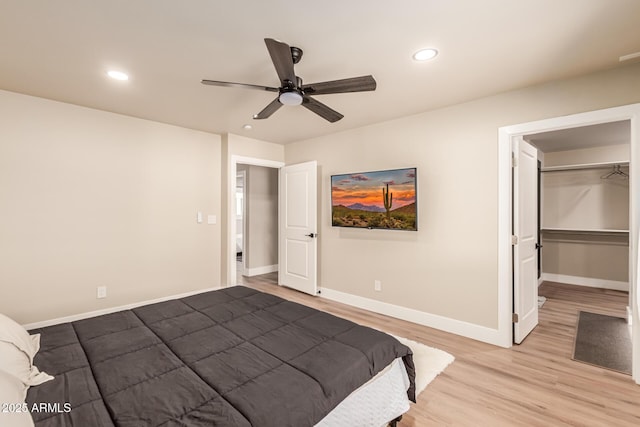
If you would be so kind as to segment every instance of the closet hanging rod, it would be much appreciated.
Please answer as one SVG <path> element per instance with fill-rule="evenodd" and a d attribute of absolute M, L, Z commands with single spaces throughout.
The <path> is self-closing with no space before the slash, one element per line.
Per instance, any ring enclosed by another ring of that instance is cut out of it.
<path fill-rule="evenodd" d="M 572 170 L 595 169 L 608 169 L 617 165 L 622 167 L 629 166 L 629 161 L 620 161 L 616 162 L 609 162 L 595 163 L 583 164 L 567 165 L 555 166 L 543 167 L 540 172 L 548 172 L 567 171 Z"/>

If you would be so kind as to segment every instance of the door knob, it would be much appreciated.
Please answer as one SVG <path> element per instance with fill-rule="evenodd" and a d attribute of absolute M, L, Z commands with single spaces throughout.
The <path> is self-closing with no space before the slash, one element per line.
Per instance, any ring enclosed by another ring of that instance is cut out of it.
<path fill-rule="evenodd" d="M 538 243 L 536 243 L 535 246 L 536 249 L 539 249 L 543 247 L 544 246 Z"/>
<path fill-rule="evenodd" d="M 312 233 L 305 235 L 305 236 L 313 238 L 317 237 L 317 234 L 313 233 Z"/>

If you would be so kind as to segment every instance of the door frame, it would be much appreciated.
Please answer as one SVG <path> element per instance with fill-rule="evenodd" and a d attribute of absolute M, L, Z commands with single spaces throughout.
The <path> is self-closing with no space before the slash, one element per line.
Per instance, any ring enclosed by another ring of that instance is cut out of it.
<path fill-rule="evenodd" d="M 237 155 L 231 155 L 228 174 L 227 203 L 227 269 L 227 286 L 233 286 L 237 284 L 235 245 L 236 232 L 235 209 L 235 192 L 237 168 L 237 164 L 245 164 L 255 166 L 259 166 L 279 169 L 286 164 L 283 162 L 259 158 L 241 156 Z"/>
<path fill-rule="evenodd" d="M 637 165 L 640 165 L 640 103 L 524 123 L 498 128 L 498 303 L 498 327 L 499 345 L 510 348 L 513 344 L 512 311 L 513 290 L 512 285 L 512 247 L 511 243 L 512 223 L 511 215 L 513 203 L 512 197 L 511 164 L 512 140 L 517 137 L 535 133 L 559 130 L 624 120 L 630 120 L 631 127 L 629 179 L 630 200 L 629 273 L 629 307 L 632 324 L 632 341 L 633 355 L 632 378 L 640 385 L 640 297 L 637 284 L 638 272 L 638 234 L 640 223 L 640 199 L 636 193 L 640 186 L 640 173 Z"/>
<path fill-rule="evenodd" d="M 247 267 L 246 258 L 246 231 L 247 227 L 246 220 L 247 209 L 246 198 L 246 184 L 247 178 L 245 169 L 240 171 L 236 171 L 236 180 L 240 177 L 242 177 L 243 187 L 242 220 L 242 270 L 243 274 L 246 274 Z M 236 220 L 235 224 L 237 228 L 237 212 L 238 211 L 234 210 Z M 236 240 L 238 231 L 236 227 Z M 236 187 L 236 198 L 237 196 L 237 185 Z M 237 202 L 235 199 L 236 206 L 237 208 Z M 237 255 L 237 251 L 233 251 Z M 235 241 L 234 246 L 235 248 Z"/>

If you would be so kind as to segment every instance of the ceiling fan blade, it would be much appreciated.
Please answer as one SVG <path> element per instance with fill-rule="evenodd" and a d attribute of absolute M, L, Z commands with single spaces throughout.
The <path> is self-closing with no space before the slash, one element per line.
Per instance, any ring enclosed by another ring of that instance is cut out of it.
<path fill-rule="evenodd" d="M 255 89 L 268 91 L 273 92 L 277 92 L 280 90 L 277 88 L 250 84 L 238 83 L 231 82 L 217 81 L 204 79 L 200 81 L 202 84 L 209 85 L 227 87 L 236 87 L 250 89 Z"/>
<path fill-rule="evenodd" d="M 371 91 L 375 90 L 377 85 L 375 79 L 370 75 L 364 76 L 344 79 L 317 83 L 307 84 L 302 86 L 303 91 L 309 94 L 315 95 L 352 92 Z"/>
<path fill-rule="evenodd" d="M 343 118 L 344 116 L 326 105 L 306 95 L 303 97 L 303 101 L 302 105 L 311 111 L 317 114 L 332 123 L 333 123 Z"/>
<path fill-rule="evenodd" d="M 257 114 L 252 117 L 255 119 L 265 119 L 269 117 L 280 108 L 284 104 L 280 103 L 280 102 L 278 98 L 276 98 L 261 111 Z"/>
<path fill-rule="evenodd" d="M 285 43 L 269 38 L 264 38 L 265 42 L 273 63 L 277 72 L 279 78 L 281 82 L 290 81 L 293 85 L 297 85 L 297 81 L 294 69 L 294 64 L 290 46 Z"/>

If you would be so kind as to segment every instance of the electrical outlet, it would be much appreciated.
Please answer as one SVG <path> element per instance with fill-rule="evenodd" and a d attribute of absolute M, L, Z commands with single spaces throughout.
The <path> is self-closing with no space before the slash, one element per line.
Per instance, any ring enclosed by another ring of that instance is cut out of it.
<path fill-rule="evenodd" d="M 97 298 L 99 299 L 108 297 L 107 296 L 107 290 L 106 286 L 98 286 L 97 289 Z"/>
<path fill-rule="evenodd" d="M 382 291 L 382 287 L 381 282 L 380 280 L 374 280 L 374 287 L 375 291 Z"/>

